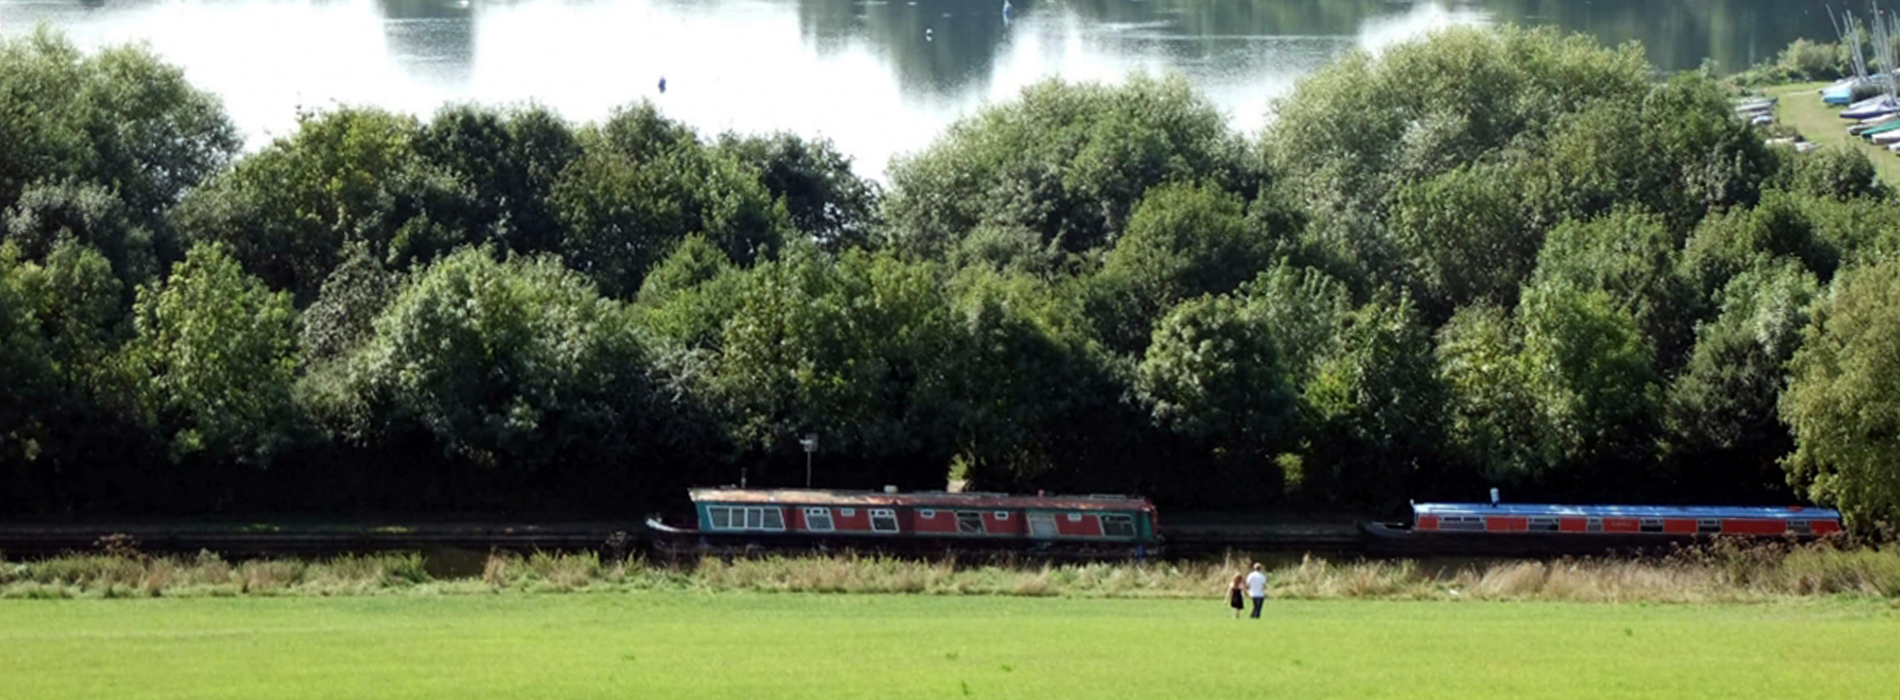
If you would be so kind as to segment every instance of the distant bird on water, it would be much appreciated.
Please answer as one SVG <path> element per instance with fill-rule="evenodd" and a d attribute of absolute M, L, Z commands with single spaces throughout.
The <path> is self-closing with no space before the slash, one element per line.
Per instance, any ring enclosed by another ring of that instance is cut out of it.
<path fill-rule="evenodd" d="M 661 94 L 664 94 L 666 91 L 667 82 L 665 78 L 661 77 L 658 83 L 658 89 Z"/>

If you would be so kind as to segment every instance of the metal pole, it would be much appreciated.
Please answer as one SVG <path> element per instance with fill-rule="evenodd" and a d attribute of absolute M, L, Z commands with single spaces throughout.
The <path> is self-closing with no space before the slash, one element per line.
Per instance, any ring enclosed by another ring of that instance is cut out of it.
<path fill-rule="evenodd" d="M 809 489 L 812 485 L 812 451 L 807 449 L 807 480 L 806 487 Z"/>

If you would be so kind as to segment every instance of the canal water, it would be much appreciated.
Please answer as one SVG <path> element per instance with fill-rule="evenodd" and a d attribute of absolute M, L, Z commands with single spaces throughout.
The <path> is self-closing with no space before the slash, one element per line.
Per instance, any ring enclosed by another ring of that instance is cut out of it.
<path fill-rule="evenodd" d="M 1452 25 L 1555 25 L 1615 43 L 1638 40 L 1661 69 L 1692 68 L 1711 60 L 1719 70 L 1736 70 L 1773 55 L 1795 37 L 1835 38 L 1823 5 L 1802 0 L 1009 0 L 914 0 L 0 0 L 0 36 L 19 36 L 42 24 L 60 29 L 84 48 L 139 41 L 183 68 L 192 83 L 218 94 L 254 148 L 295 129 L 297 111 L 364 103 L 426 116 L 445 103 L 541 103 L 577 122 L 598 121 L 615 107 L 646 98 L 703 133 L 788 131 L 831 138 L 868 174 L 880 175 L 891 156 L 923 148 L 955 120 L 1047 77 L 1114 82 L 1134 72 L 1183 74 L 1249 134 L 1268 120 L 1271 103 L 1304 76 L 1347 50 L 1373 50 Z"/>

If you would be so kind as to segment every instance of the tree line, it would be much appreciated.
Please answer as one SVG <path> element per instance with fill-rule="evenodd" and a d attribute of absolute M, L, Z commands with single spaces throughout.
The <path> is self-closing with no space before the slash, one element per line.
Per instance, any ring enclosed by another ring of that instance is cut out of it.
<path fill-rule="evenodd" d="M 864 177 L 826 141 L 789 134 L 702 136 L 643 101 L 581 126 L 537 106 L 448 105 L 428 120 L 357 106 L 301 114 L 298 130 L 248 154 L 219 103 L 141 47 L 84 53 L 47 31 L 0 45 L 0 360 L 0 507 L 11 514 L 376 511 L 633 513 L 677 501 L 692 483 L 803 484 L 802 434 L 818 433 L 817 486 L 939 488 L 951 477 L 985 489 L 1148 493 L 1169 507 L 1329 507 L 1373 511 L 1505 485 L 1520 499 L 1831 504 L 1864 525 L 1900 514 L 1900 351 L 1900 209 L 1857 151 L 1777 151 L 1734 116 L 1725 86 L 1701 71 L 1656 78 L 1639 49 L 1539 29 L 1450 30 L 1373 55 L 1353 53 L 1300 83 L 1260 134 L 1243 135 L 1181 79 L 1136 77 L 1120 85 L 1042 83 L 959 122 L 924 150 L 892 161 L 887 187 Z"/>

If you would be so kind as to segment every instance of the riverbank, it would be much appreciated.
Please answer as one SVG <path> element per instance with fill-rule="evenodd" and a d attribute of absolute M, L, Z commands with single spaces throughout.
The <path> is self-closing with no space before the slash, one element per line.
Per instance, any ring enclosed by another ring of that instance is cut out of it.
<path fill-rule="evenodd" d="M 607 558 L 597 553 L 450 552 L 349 555 L 320 559 L 227 560 L 209 552 L 190 557 L 121 553 L 73 555 L 23 562 L 0 562 L 0 598 L 106 598 L 384 595 L 421 596 L 501 593 L 670 592 L 827 593 L 1110 598 L 1203 598 L 1218 595 L 1233 575 L 1246 569 L 1254 558 L 1245 554 L 1188 562 L 1053 563 L 1000 561 L 980 564 L 853 555 L 708 559 L 674 564 Z M 1840 549 L 1817 545 L 1713 546 L 1651 559 L 1594 558 L 1547 561 L 1453 559 L 1370 561 L 1297 557 L 1267 558 L 1270 591 L 1276 599 L 1513 600 L 1670 603 L 1759 602 L 1826 596 L 1900 599 L 1900 547 Z"/>
<path fill-rule="evenodd" d="M 1900 610 L 1862 602 L 1735 606 L 1670 606 L 1271 600 L 1261 621 L 1232 619 L 1222 600 L 1126 600 L 728 594 L 654 592 L 641 595 L 393 597 L 99 601 L 0 601 L 0 685 L 16 697 L 56 700 L 105 697 L 278 698 L 386 697 L 391 698 L 966 698 L 1467 698 L 1844 698 L 1891 688 Z"/>
<path fill-rule="evenodd" d="M 1900 157 L 1884 148 L 1849 134 L 1844 130 L 1850 122 L 1837 116 L 1840 108 L 1822 103 L 1818 92 L 1826 83 L 1814 82 L 1783 85 L 1762 90 L 1763 94 L 1777 97 L 1776 118 L 1779 123 L 1793 129 L 1805 139 L 1825 147 L 1845 147 L 1861 151 L 1868 157 L 1882 181 L 1891 186 L 1900 187 Z"/>

